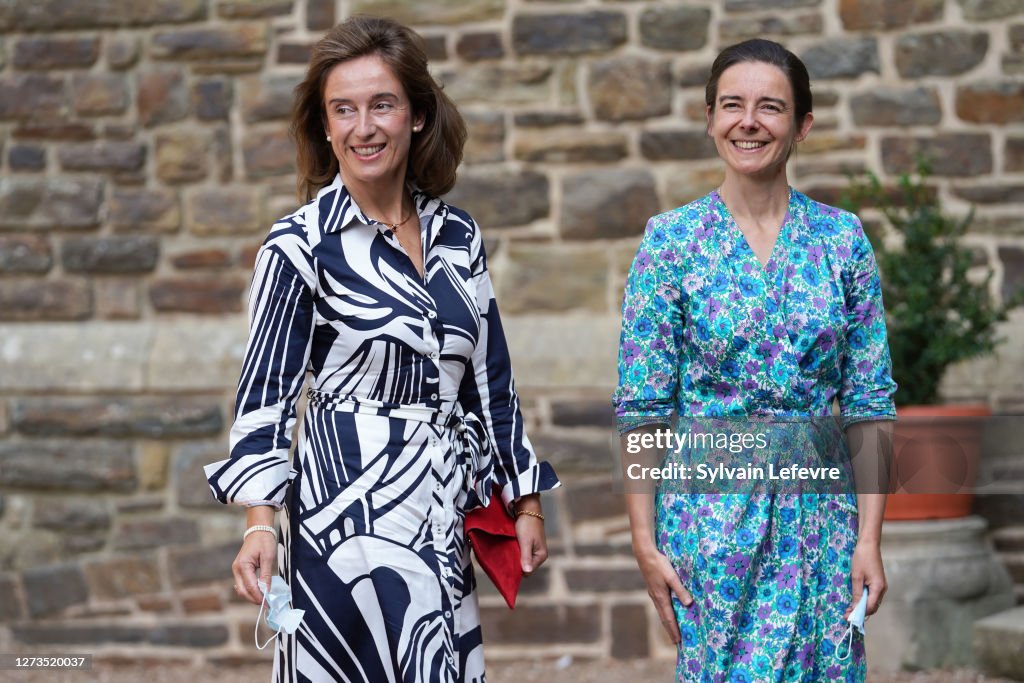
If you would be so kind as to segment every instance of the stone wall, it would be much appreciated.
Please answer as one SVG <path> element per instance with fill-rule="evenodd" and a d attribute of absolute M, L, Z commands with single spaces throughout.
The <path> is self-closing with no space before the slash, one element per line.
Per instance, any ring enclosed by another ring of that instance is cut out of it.
<path fill-rule="evenodd" d="M 633 1 L 433 0 L 9 0 L 0 11 L 0 652 L 64 643 L 117 660 L 202 658 L 227 664 L 249 657 L 255 610 L 234 601 L 228 567 L 238 547 L 243 515 L 210 502 L 200 465 L 222 457 L 244 337 L 243 299 L 256 247 L 273 219 L 294 208 L 293 151 L 286 132 L 290 97 L 312 43 L 334 22 L 355 11 L 386 13 L 416 26 L 427 40 L 434 68 L 467 118 L 472 136 L 453 201 L 470 210 L 483 227 L 535 443 L 570 484 L 548 499 L 554 558 L 527 586 L 522 609 L 509 614 L 493 594 L 484 599 L 485 626 L 493 657 L 530 653 L 629 657 L 670 654 L 631 560 L 621 501 L 606 482 L 613 462 L 610 411 L 621 287 L 647 216 L 698 197 L 722 181 L 721 165 L 703 131 L 703 81 L 716 51 L 745 37 L 776 37 L 804 57 L 813 75 L 817 123 L 790 166 L 793 185 L 824 201 L 835 201 L 850 170 L 872 169 L 889 181 L 921 150 L 935 157 L 937 195 L 953 210 L 977 210 L 969 241 L 996 271 L 993 289 L 1003 294 L 1024 283 L 1024 6 L 1023 0 L 753 0 Z M 1024 315 L 1012 316 L 998 356 L 954 369 L 944 385 L 950 398 L 980 397 L 1002 410 L 1024 407 Z"/>

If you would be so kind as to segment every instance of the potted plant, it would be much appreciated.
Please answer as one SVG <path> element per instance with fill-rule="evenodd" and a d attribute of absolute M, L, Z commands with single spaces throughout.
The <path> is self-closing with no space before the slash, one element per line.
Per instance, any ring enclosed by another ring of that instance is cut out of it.
<path fill-rule="evenodd" d="M 987 405 L 940 405 L 939 387 L 947 366 L 993 352 L 998 342 L 997 325 L 1017 299 L 998 304 L 988 290 L 993 273 L 991 266 L 982 266 L 983 276 L 978 277 L 974 252 L 960 242 L 973 218 L 973 211 L 960 219 L 943 212 L 934 188 L 925 183 L 931 171 L 927 162 L 919 160 L 915 174 L 902 173 L 894 190 L 883 186 L 876 175 L 868 173 L 865 179 L 853 180 L 844 195 L 843 207 L 855 212 L 865 206 L 878 209 L 886 220 L 882 223 L 865 222 L 865 229 L 873 246 L 880 270 L 894 378 L 899 387 L 896 396 L 898 420 L 894 436 L 893 491 L 887 506 L 886 519 L 916 519 L 960 517 L 970 514 L 980 445 L 982 419 L 991 413 Z"/>

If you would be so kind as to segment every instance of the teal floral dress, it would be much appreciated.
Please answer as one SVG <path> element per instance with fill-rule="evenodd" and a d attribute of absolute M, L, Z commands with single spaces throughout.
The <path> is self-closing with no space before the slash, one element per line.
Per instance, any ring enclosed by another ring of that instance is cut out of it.
<path fill-rule="evenodd" d="M 857 217 L 791 190 L 787 215 L 768 262 L 762 267 L 717 192 L 650 220 L 630 272 L 624 296 L 618 384 L 614 397 L 620 433 L 648 425 L 674 425 L 679 416 L 720 417 L 829 417 L 838 398 L 842 428 L 861 420 L 894 419 L 894 390 L 878 273 L 873 252 Z M 845 609 L 852 603 L 850 567 L 857 531 L 856 495 L 766 491 L 712 494 L 660 493 L 656 499 L 656 531 L 659 548 L 670 560 L 695 600 L 688 609 L 673 599 L 682 637 L 678 655 L 678 682 L 863 681 L 866 669 L 863 643 L 858 635 L 847 658 Z"/>

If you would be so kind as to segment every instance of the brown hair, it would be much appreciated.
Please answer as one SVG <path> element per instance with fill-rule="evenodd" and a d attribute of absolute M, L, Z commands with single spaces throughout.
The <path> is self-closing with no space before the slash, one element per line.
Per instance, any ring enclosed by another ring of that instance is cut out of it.
<path fill-rule="evenodd" d="M 793 53 L 777 42 L 764 39 L 751 39 L 723 49 L 713 63 L 705 91 L 706 105 L 714 111 L 719 79 L 724 71 L 737 64 L 747 62 L 761 62 L 777 67 L 786 75 L 794 94 L 794 108 L 795 118 L 798 126 L 802 123 L 805 117 L 813 108 L 813 102 L 808 71 L 803 62 Z"/>
<path fill-rule="evenodd" d="M 339 63 L 368 55 L 377 55 L 387 64 L 404 89 L 415 115 L 424 117 L 423 129 L 412 137 L 406 177 L 426 193 L 435 196 L 443 195 L 453 187 L 467 134 L 465 124 L 457 109 L 428 71 L 426 54 L 422 38 L 412 30 L 390 19 L 361 15 L 356 15 L 337 25 L 315 44 L 305 78 L 296 88 L 290 129 L 297 148 L 298 194 L 305 201 L 311 200 L 318 190 L 331 183 L 338 171 L 338 161 L 329 143 L 325 139 L 325 113 L 323 93 L 328 73 Z"/>

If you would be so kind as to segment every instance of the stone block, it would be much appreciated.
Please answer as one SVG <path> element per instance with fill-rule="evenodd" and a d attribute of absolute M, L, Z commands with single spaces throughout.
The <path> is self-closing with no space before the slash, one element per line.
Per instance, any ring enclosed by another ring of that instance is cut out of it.
<path fill-rule="evenodd" d="M 80 0 L 70 3 L 63 0 L 10 0 L 0 10 L 0 30 L 33 31 L 80 30 L 89 28 L 133 26 L 198 21 L 206 18 L 206 2 L 202 0 L 157 0 L 153 2 L 136 2 L 132 0 Z"/>
<path fill-rule="evenodd" d="M 111 524 L 111 515 L 106 501 L 87 498 L 68 498 L 50 499 L 37 498 L 34 506 L 33 527 L 47 529 L 59 532 L 75 532 L 110 529 Z"/>
<path fill-rule="evenodd" d="M 9 147 L 7 157 L 9 168 L 13 171 L 40 171 L 46 169 L 46 149 L 33 145 L 25 145 L 17 144 Z"/>
<path fill-rule="evenodd" d="M 176 131 L 157 134 L 155 140 L 156 174 L 159 179 L 168 184 L 178 184 L 203 180 L 208 174 L 208 161 L 207 156 L 210 145 L 209 137 L 202 132 Z"/>
<path fill-rule="evenodd" d="M 476 61 L 501 58 L 505 54 L 500 34 L 491 32 L 471 32 L 460 36 L 456 44 L 456 53 L 463 59 L 470 61 Z"/>
<path fill-rule="evenodd" d="M 35 273 L 46 273 L 52 265 L 53 259 L 49 241 L 46 237 L 31 235 L 0 235 L 0 274 Z"/>
<path fill-rule="evenodd" d="M 468 136 L 463 159 L 466 164 L 473 164 L 503 161 L 505 157 L 504 146 L 506 131 L 504 114 L 500 112 L 488 112 L 466 111 L 463 115 L 467 128 Z"/>
<path fill-rule="evenodd" d="M 566 490 L 566 498 L 571 521 L 574 525 L 579 523 L 616 517 L 625 514 L 625 505 L 622 493 L 614 489 L 611 478 L 577 484 Z"/>
<path fill-rule="evenodd" d="M 116 70 L 125 70 L 135 65 L 139 56 L 139 40 L 133 36 L 107 36 L 105 55 L 108 66 Z"/>
<path fill-rule="evenodd" d="M 975 622 L 973 632 L 973 653 L 983 672 L 989 675 L 1017 678 L 1024 669 L 1024 607 L 1016 607 L 984 618 Z"/>
<path fill-rule="evenodd" d="M 952 187 L 953 194 L 972 203 L 983 204 L 996 204 L 1024 202 L 1024 184 L 999 183 L 961 187 Z"/>
<path fill-rule="evenodd" d="M 481 608 L 481 625 L 483 633 L 492 641 L 508 645 L 543 645 L 553 643 L 594 643 L 600 639 L 602 630 L 600 609 L 599 605 L 531 605 L 529 609 L 508 610 L 506 606 Z"/>
<path fill-rule="evenodd" d="M 818 79 L 854 79 L 865 73 L 872 72 L 878 74 L 880 70 L 876 37 L 865 37 L 834 38 L 806 49 L 800 55 L 807 66 L 812 82 Z"/>
<path fill-rule="evenodd" d="M 613 428 L 616 424 L 614 410 L 610 401 L 606 398 L 602 400 L 582 399 L 552 399 L 550 407 L 552 425 L 560 427 L 586 427 Z"/>
<path fill-rule="evenodd" d="M 108 218 L 115 231 L 122 232 L 171 233 L 178 231 L 181 221 L 181 214 L 178 197 L 176 191 L 165 189 L 119 188 L 113 190 L 108 206 Z"/>
<path fill-rule="evenodd" d="M 434 0 L 422 3 L 403 0 L 352 0 L 351 13 L 368 13 L 381 16 L 386 16 L 408 25 L 448 25 L 498 20 L 504 15 L 506 5 L 505 0 Z"/>
<path fill-rule="evenodd" d="M 165 67 L 141 71 L 136 74 L 136 103 L 140 124 L 149 127 L 181 120 L 188 116 L 190 103 L 183 72 L 180 68 Z"/>
<path fill-rule="evenodd" d="M 819 13 L 807 14 L 786 15 L 757 17 L 742 17 L 720 21 L 718 26 L 720 39 L 727 43 L 734 43 L 753 38 L 772 36 L 789 36 L 811 34 L 820 34 L 823 30 L 823 20 Z M 702 80 L 697 84 L 703 84 L 709 69 L 703 69 Z"/>
<path fill-rule="evenodd" d="M 542 130 L 516 136 L 514 155 L 518 159 L 530 162 L 560 163 L 605 162 L 617 161 L 626 157 L 628 153 L 628 142 L 625 134 L 617 132 L 593 132 L 577 128 L 568 130 L 560 129 Z"/>
<path fill-rule="evenodd" d="M 931 160 L 933 173 L 938 176 L 969 177 L 992 172 L 993 167 L 992 146 L 989 134 L 957 133 L 945 133 L 926 138 L 922 137 L 884 137 L 881 142 L 883 167 L 887 173 L 897 174 L 911 171 L 915 166 L 915 159 L 921 156 Z"/>
<path fill-rule="evenodd" d="M 28 645 L 46 645 L 61 644 L 65 645 L 116 644 L 137 644 L 145 641 L 147 631 L 145 627 L 132 625 L 119 625 L 107 623 L 97 624 L 61 624 L 60 623 L 22 624 L 11 628 L 12 638 L 17 642 Z"/>
<path fill-rule="evenodd" d="M 219 593 L 213 592 L 205 592 L 199 594 L 183 596 L 181 600 L 182 607 L 186 615 L 211 612 L 220 612 L 223 608 L 223 603 Z"/>
<path fill-rule="evenodd" d="M 264 205 L 264 194 L 257 187 L 236 187 L 200 188 L 187 197 L 187 214 L 186 225 L 190 233 L 201 236 L 251 234 L 264 232 L 267 228 L 263 223 Z"/>
<path fill-rule="evenodd" d="M 564 390 L 574 388 L 599 389 L 609 392 L 616 383 L 615 355 L 622 321 L 618 314 L 602 316 L 589 313 L 575 314 L 506 316 L 503 322 L 516 374 L 517 386 L 524 388 L 544 388 Z M 565 348 L 573 348 L 574 354 L 564 354 Z"/>
<path fill-rule="evenodd" d="M 976 67 L 984 60 L 989 44 L 989 34 L 982 31 L 948 30 L 936 32 L 908 34 L 897 37 L 894 49 L 894 58 L 897 71 L 901 77 L 911 79 L 926 76 L 949 76 L 964 73 Z"/>
<path fill-rule="evenodd" d="M 244 57 L 262 57 L 267 50 L 268 42 L 268 26 L 263 22 L 229 24 L 206 28 L 180 29 L 156 32 L 149 41 L 151 56 L 156 59 L 193 60 L 215 60 Z"/>
<path fill-rule="evenodd" d="M 77 114 L 85 116 L 96 116 L 122 114 L 128 105 L 128 95 L 125 83 L 122 77 L 116 75 L 100 74 L 75 74 L 71 79 L 73 108 Z"/>
<path fill-rule="evenodd" d="M 1019 137 L 1007 136 L 1006 140 L 1004 162 L 1005 170 L 1009 172 L 1015 172 L 1024 171 L 1024 137 Z"/>
<path fill-rule="evenodd" d="M 12 575 L 0 575 L 0 623 L 17 620 L 22 618 L 24 613 L 18 579 Z"/>
<path fill-rule="evenodd" d="M 178 506 L 185 508 L 195 508 L 222 509 L 223 505 L 214 498 L 209 488 L 203 466 L 222 459 L 226 457 L 225 444 L 220 442 L 194 442 L 180 446 L 173 459 L 173 480 Z"/>
<path fill-rule="evenodd" d="M 24 38 L 14 43 L 13 64 L 16 68 L 24 70 L 38 70 L 88 68 L 96 62 L 99 56 L 100 39 L 94 35 L 90 37 L 40 37 Z"/>
<path fill-rule="evenodd" d="M 15 401 L 12 413 L 12 426 L 21 434 L 32 436 L 89 436 L 170 439 L 219 435 L 223 426 L 222 412 L 218 401 L 200 396 L 177 396 L 165 398 L 104 396 L 103 398 L 68 397 L 23 398 Z"/>
<path fill-rule="evenodd" d="M 859 126 L 904 126 L 937 124 L 941 119 L 941 106 L 937 91 L 933 88 L 919 87 L 911 89 L 876 88 L 868 92 L 852 96 L 850 106 L 854 121 Z"/>
<path fill-rule="evenodd" d="M 610 239 L 641 235 L 649 217 L 658 213 L 659 207 L 653 176 L 645 170 L 633 169 L 590 170 L 563 178 L 563 199 L 559 223 L 562 236 L 568 239 Z"/>
<path fill-rule="evenodd" d="M 717 158 L 718 154 L 714 142 L 707 134 L 705 130 L 656 130 L 642 132 L 640 138 L 640 150 L 645 158 L 653 160 L 689 160 Z"/>
<path fill-rule="evenodd" d="M 65 85 L 63 79 L 54 76 L 38 74 L 8 74 L 0 76 L 0 120 L 26 120 L 53 119 L 62 115 L 65 102 Z"/>
<path fill-rule="evenodd" d="M 666 185 L 666 202 L 668 206 L 682 206 L 705 195 L 713 189 L 719 187 L 724 180 L 724 169 L 720 165 L 702 169 L 671 168 L 663 174 L 663 181 Z"/>
<path fill-rule="evenodd" d="M 150 301 L 157 312 L 177 312 L 215 315 L 243 311 L 242 296 L 248 289 L 246 280 L 239 277 L 204 277 L 200 278 L 158 278 L 151 283 L 149 290 Z"/>
<path fill-rule="evenodd" d="M 178 587 L 214 582 L 228 582 L 232 579 L 231 566 L 238 552 L 240 542 L 232 542 L 216 546 L 209 546 L 201 548 L 171 549 L 169 555 L 170 578 L 173 586 Z"/>
<path fill-rule="evenodd" d="M 195 319 L 186 324 L 165 324 L 157 326 L 147 361 L 147 387 L 161 391 L 184 390 L 196 391 L 209 389 L 219 392 L 236 384 L 243 358 L 247 327 L 244 315 L 224 315 L 211 319 Z M 204 349 L 202 354 L 195 354 L 197 348 Z"/>
<path fill-rule="evenodd" d="M 725 9 L 729 12 L 766 10 L 777 10 L 794 8 L 819 6 L 822 0 L 725 0 Z"/>
<path fill-rule="evenodd" d="M 698 50 L 706 45 L 711 15 L 711 10 L 702 7 L 668 6 L 651 8 L 643 11 L 639 18 L 640 39 L 642 44 L 648 47 L 676 52 L 681 51 Z"/>
<path fill-rule="evenodd" d="M 0 281 L 0 321 L 83 320 L 92 314 L 92 293 L 88 282 L 83 280 L 69 280 L 5 279 Z"/>
<path fill-rule="evenodd" d="M 618 604 L 611 607 L 611 656 L 616 659 L 643 659 L 650 656 L 650 646 L 648 638 L 649 627 L 646 606 L 642 604 Z"/>
<path fill-rule="evenodd" d="M 546 13 L 542 14 L 522 13 L 514 15 L 512 25 L 512 43 L 515 52 L 521 55 L 575 55 L 606 52 L 626 42 L 627 38 L 627 19 L 622 13 L 607 11 L 590 11 L 577 13 Z"/>
<path fill-rule="evenodd" d="M 671 99 L 672 95 L 670 66 L 667 61 L 654 61 L 637 57 L 618 57 L 598 61 L 591 65 L 588 81 L 588 94 L 596 117 L 601 120 L 617 122 L 643 119 L 667 115 L 671 110 Z"/>
<path fill-rule="evenodd" d="M 30 442 L 0 442 L 0 485 L 40 490 L 106 492 L 135 490 L 136 482 L 136 471 L 129 444 L 110 441 L 34 440 Z"/>
<path fill-rule="evenodd" d="M 294 174 L 296 153 L 294 144 L 287 129 L 282 128 L 259 131 L 251 131 L 243 140 L 243 158 L 247 176 L 252 179 Z"/>
<path fill-rule="evenodd" d="M 646 587 L 643 576 L 635 565 L 625 567 L 595 567 L 565 568 L 563 572 L 570 592 L 574 594 L 594 592 L 635 592 L 644 591 Z"/>
<path fill-rule="evenodd" d="M 848 135 L 842 135 L 829 132 L 821 134 L 811 135 L 798 145 L 797 154 L 807 154 L 814 155 L 832 152 L 862 150 L 866 148 L 867 140 L 866 136 L 858 134 Z"/>
<path fill-rule="evenodd" d="M 211 78 L 198 81 L 192 86 L 192 106 L 198 119 L 206 121 L 227 120 L 230 114 L 233 92 L 231 83 L 228 79 L 216 78 Z"/>
<path fill-rule="evenodd" d="M 499 298 L 503 311 L 511 314 L 524 313 L 562 312 L 576 309 L 603 312 L 608 310 L 607 296 L 609 267 L 602 251 L 582 251 L 553 250 L 550 245 L 512 245 L 508 254 L 509 264 L 503 273 L 499 289 Z M 573 273 L 568 279 L 565 273 Z"/>
<path fill-rule="evenodd" d="M 986 123 L 1005 124 L 1024 122 L 1024 83 L 1009 81 L 1001 82 L 973 82 L 956 88 L 956 115 L 962 120 L 974 123 Z"/>
<path fill-rule="evenodd" d="M 496 106 L 527 104 L 546 101 L 550 98 L 552 66 L 535 63 L 501 64 L 481 63 L 462 67 L 457 70 L 442 72 L 440 80 L 444 85 L 446 93 L 458 104 L 479 103 Z"/>
<path fill-rule="evenodd" d="M 125 236 L 114 237 L 68 237 L 63 240 L 61 252 L 63 266 L 66 272 L 79 273 L 139 273 L 152 271 L 156 266 L 159 253 L 159 244 L 155 237 L 149 236 Z"/>
<path fill-rule="evenodd" d="M 958 0 L 965 19 L 973 21 L 986 21 L 1004 18 L 1024 13 L 1024 9 L 1018 0 Z"/>
<path fill-rule="evenodd" d="M 34 618 L 58 614 L 68 607 L 86 602 L 88 598 L 88 589 L 81 568 L 76 565 L 56 565 L 30 569 L 24 572 L 22 576 L 29 615 Z"/>
<path fill-rule="evenodd" d="M 232 262 L 231 254 L 222 249 L 212 248 L 186 251 L 175 255 L 171 258 L 172 265 L 177 269 L 185 270 L 222 268 L 230 266 Z"/>
<path fill-rule="evenodd" d="M 312 53 L 312 45 L 307 43 L 296 43 L 283 41 L 278 43 L 277 55 L 276 60 L 278 64 L 300 64 L 305 65 L 310 61 Z"/>
<path fill-rule="evenodd" d="M 276 75 L 268 77 L 246 77 L 239 80 L 239 88 L 242 116 L 247 123 L 267 121 L 286 121 L 290 119 L 295 87 L 301 80 L 301 75 Z M 261 137 L 257 135 L 249 137 Z"/>
<path fill-rule="evenodd" d="M 131 596 L 153 593 L 160 591 L 162 587 L 161 573 L 155 557 L 140 556 L 119 556 L 86 563 L 83 568 L 92 596 L 105 600 L 116 600 Z"/>
<path fill-rule="evenodd" d="M 256 19 L 291 15 L 295 4 L 294 0 L 220 0 L 217 4 L 217 15 L 226 19 Z"/>
<path fill-rule="evenodd" d="M 229 638 L 229 631 L 227 626 L 221 624 L 183 623 L 181 624 L 161 624 L 150 629 L 146 640 L 153 645 L 176 647 L 201 648 L 210 648 L 225 645 Z"/>
<path fill-rule="evenodd" d="M 158 548 L 175 545 L 187 545 L 199 542 L 198 524 L 194 520 L 186 518 L 157 517 L 145 519 L 131 519 L 120 522 L 113 535 L 115 548 L 121 550 Z"/>
<path fill-rule="evenodd" d="M 578 111 L 528 111 L 515 113 L 513 119 L 516 127 L 523 128 L 542 128 L 560 126 L 578 126 L 583 123 L 583 118 Z"/>
<path fill-rule="evenodd" d="M 445 35 L 423 35 L 425 50 L 428 60 L 431 62 L 443 61 L 448 59 L 448 55 L 447 40 Z"/>
<path fill-rule="evenodd" d="M 840 0 L 839 13 L 844 28 L 849 31 L 880 31 L 906 27 L 912 24 L 938 21 L 943 17 L 944 0 L 919 0 L 915 2 L 889 2 L 885 0 Z"/>
<path fill-rule="evenodd" d="M 306 5 L 306 27 L 311 31 L 324 31 L 329 29 L 335 25 L 336 21 L 334 0 L 307 0 Z"/>
<path fill-rule="evenodd" d="M 9 178 L 0 178 L 0 228 L 27 229 L 82 229 L 96 227 L 99 222 L 99 211 L 102 200 L 103 184 L 95 179 L 39 178 Z"/>
<path fill-rule="evenodd" d="M 549 183 L 546 175 L 532 171 L 515 172 L 503 170 L 469 170 L 461 174 L 455 188 L 445 197 L 446 201 L 468 212 L 485 231 L 500 227 L 522 225 L 547 216 L 549 212 Z"/>
<path fill-rule="evenodd" d="M 88 143 L 74 143 L 61 146 L 57 151 L 62 169 L 70 171 L 125 172 L 139 172 L 145 163 L 146 151 L 144 144 L 133 142 L 111 141 L 101 141 Z"/>
<path fill-rule="evenodd" d="M 1004 301 L 1008 301 L 1012 296 L 1019 295 L 1024 289 L 1024 249 L 1011 246 L 999 246 L 997 250 L 998 257 L 1003 267 L 1003 274 L 1001 290 L 1001 295 Z"/>

